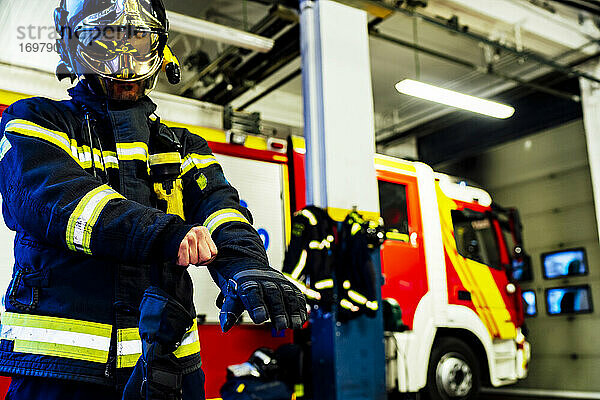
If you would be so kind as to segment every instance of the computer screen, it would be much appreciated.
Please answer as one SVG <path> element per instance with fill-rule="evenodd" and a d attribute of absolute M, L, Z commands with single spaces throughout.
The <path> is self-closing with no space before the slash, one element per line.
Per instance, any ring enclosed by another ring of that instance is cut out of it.
<path fill-rule="evenodd" d="M 543 253 L 541 256 L 541 261 L 543 269 L 544 279 L 550 279 L 571 276 L 585 275 L 589 272 L 585 248 L 575 248 L 577 249 L 572 249 Z"/>
<path fill-rule="evenodd" d="M 577 286 L 561 287 L 546 289 L 546 302 L 548 314 L 553 315 L 568 314 L 589 313 L 593 312 L 591 292 L 589 285 Z"/>
<path fill-rule="evenodd" d="M 522 292 L 522 296 L 524 303 L 524 312 L 526 316 L 533 316 L 537 315 L 537 311 L 536 296 L 535 292 L 532 290 L 527 290 Z"/>

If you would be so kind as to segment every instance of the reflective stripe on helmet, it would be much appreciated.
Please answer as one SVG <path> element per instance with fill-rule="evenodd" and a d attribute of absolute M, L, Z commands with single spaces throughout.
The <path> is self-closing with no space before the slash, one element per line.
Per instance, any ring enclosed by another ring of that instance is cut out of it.
<path fill-rule="evenodd" d="M 2 314 L 2 321 L 0 335 L 0 339 L 14 341 L 13 352 L 61 357 L 100 363 L 106 363 L 108 359 L 112 329 L 111 325 L 79 320 L 45 316 L 6 312 Z"/>
<path fill-rule="evenodd" d="M 203 224 L 209 230 L 211 234 L 219 227 L 226 223 L 233 222 L 240 222 L 244 223 L 249 224 L 249 223 L 245 216 L 239 211 L 235 209 L 228 208 L 220 210 L 212 214 L 207 218 Z"/>
<path fill-rule="evenodd" d="M 91 255 L 92 253 L 90 248 L 92 231 L 98 219 L 100 214 L 108 202 L 115 199 L 124 199 L 124 197 L 116 192 L 107 185 L 103 185 L 87 193 L 79 203 L 71 215 L 68 222 L 66 232 L 66 242 L 69 248 L 74 251 L 79 250 Z"/>

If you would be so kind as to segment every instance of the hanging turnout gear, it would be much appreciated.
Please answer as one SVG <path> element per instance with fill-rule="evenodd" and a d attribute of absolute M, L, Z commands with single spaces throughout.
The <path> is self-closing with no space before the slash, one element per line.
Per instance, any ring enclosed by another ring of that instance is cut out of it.
<path fill-rule="evenodd" d="M 333 274 L 335 237 L 333 222 L 325 210 L 313 206 L 309 206 L 294 214 L 292 222 L 292 237 L 286 253 L 283 269 L 284 275 L 302 291 L 311 305 L 318 305 L 326 311 L 330 310 L 333 303 L 334 280 Z"/>
<path fill-rule="evenodd" d="M 338 247 L 338 255 L 336 265 L 336 274 L 338 281 L 339 312 L 338 316 L 340 320 L 348 320 L 364 314 L 370 317 L 374 317 L 379 307 L 377 296 L 375 276 L 374 266 L 371 257 L 371 253 L 380 247 L 384 240 L 384 232 L 382 226 L 377 222 L 364 220 L 358 212 L 351 212 L 343 222 L 340 234 L 340 243 Z"/>

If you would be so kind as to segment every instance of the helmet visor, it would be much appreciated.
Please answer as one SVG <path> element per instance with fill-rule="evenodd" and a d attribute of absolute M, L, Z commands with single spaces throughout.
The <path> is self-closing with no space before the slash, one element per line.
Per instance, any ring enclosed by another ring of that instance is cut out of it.
<path fill-rule="evenodd" d="M 146 29 L 141 29 L 130 26 L 126 27 L 116 26 L 109 26 L 101 30 L 95 29 L 78 32 L 77 49 L 77 57 L 84 68 L 86 74 L 95 74 L 121 80 L 136 80 L 143 79 L 155 73 L 162 63 L 162 57 L 160 50 L 162 40 L 166 34 Z"/>
<path fill-rule="evenodd" d="M 99 75 L 106 78 L 130 81 L 144 79 L 154 74 L 162 64 L 162 52 L 161 45 L 166 43 L 166 26 L 158 20 L 150 2 L 146 0 L 114 0 L 110 7 L 89 15 L 78 23 L 75 29 L 76 43 L 75 55 L 84 70 L 79 73 Z"/>

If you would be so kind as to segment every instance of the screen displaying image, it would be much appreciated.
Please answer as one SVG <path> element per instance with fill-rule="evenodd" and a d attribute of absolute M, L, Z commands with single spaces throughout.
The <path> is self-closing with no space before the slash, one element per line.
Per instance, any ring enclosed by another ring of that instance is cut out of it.
<path fill-rule="evenodd" d="M 568 314 L 585 313 L 589 313 L 593 311 L 590 287 L 586 285 L 584 286 L 566 287 L 547 289 L 546 294 L 547 312 L 551 315 Z"/>
<path fill-rule="evenodd" d="M 527 291 L 523 291 L 522 294 L 522 299 L 523 297 L 525 307 L 524 308 L 524 312 L 526 316 L 533 316 L 537 315 L 536 295 L 534 291 L 533 290 L 529 290 Z"/>
<path fill-rule="evenodd" d="M 588 273 L 588 268 L 586 254 L 584 248 L 580 248 L 576 249 L 572 249 L 547 253 L 542 254 L 541 260 L 544 274 L 544 278 L 549 279 L 569 276 L 584 275 Z"/>

